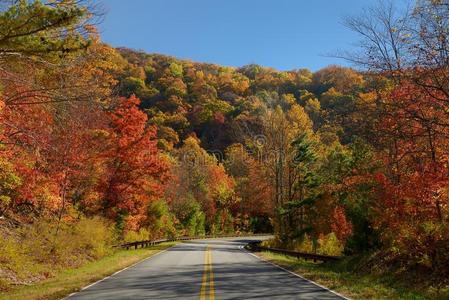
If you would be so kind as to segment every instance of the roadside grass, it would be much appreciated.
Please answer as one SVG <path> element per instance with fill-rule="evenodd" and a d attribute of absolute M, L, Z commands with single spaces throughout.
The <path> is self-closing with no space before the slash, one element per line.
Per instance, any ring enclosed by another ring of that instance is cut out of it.
<path fill-rule="evenodd" d="M 413 285 L 406 279 L 396 277 L 392 275 L 380 274 L 371 274 L 355 272 L 351 272 L 351 269 L 358 263 L 357 259 L 347 259 L 339 262 L 317 263 L 283 255 L 265 251 L 256 254 L 267 260 L 294 272 L 304 277 L 339 293 L 346 297 L 353 299 L 405 299 L 410 300 L 433 299 L 437 300 L 449 299 L 449 290 L 446 289 L 437 294 L 435 290 L 419 288 Z"/>
<path fill-rule="evenodd" d="M 176 242 L 170 242 L 157 245 L 151 247 L 134 250 L 119 250 L 110 255 L 95 261 L 90 262 L 76 269 L 66 269 L 57 272 L 54 277 L 41 281 L 31 285 L 23 285 L 17 286 L 6 292 L 0 294 L 0 300 L 11 300 L 15 299 L 19 300 L 56 299 L 60 299 L 68 295 L 73 292 L 79 291 L 82 287 L 99 280 L 139 261 L 149 257 L 176 244 Z"/>

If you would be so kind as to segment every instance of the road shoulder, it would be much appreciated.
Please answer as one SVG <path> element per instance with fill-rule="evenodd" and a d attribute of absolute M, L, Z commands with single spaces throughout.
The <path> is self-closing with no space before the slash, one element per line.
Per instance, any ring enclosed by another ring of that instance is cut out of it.
<path fill-rule="evenodd" d="M 391 283 L 391 279 L 377 276 L 370 274 L 357 274 L 345 270 L 338 262 L 316 263 L 274 253 L 262 251 L 264 252 L 250 253 L 271 264 L 273 264 L 289 272 L 293 272 L 298 276 L 314 283 L 320 286 L 324 286 L 336 293 L 347 299 L 415 299 L 430 299 L 422 293 L 411 288 L 403 288 Z"/>
<path fill-rule="evenodd" d="M 25 300 L 44 299 L 60 299 L 97 283 L 136 264 L 140 263 L 169 248 L 177 243 L 170 242 L 146 248 L 134 250 L 119 250 L 111 255 L 95 261 L 90 262 L 79 268 L 62 270 L 53 277 L 38 283 L 28 286 L 19 286 L 6 293 L 0 293 L 0 300 L 6 299 L 10 300 L 17 299 Z"/>
<path fill-rule="evenodd" d="M 299 274 L 292 265 L 284 262 L 282 260 L 276 259 L 266 252 L 256 252 L 254 253 L 247 250 L 243 247 L 239 248 L 246 253 L 262 261 L 263 262 L 271 265 L 288 273 L 308 282 L 321 288 L 343 299 L 351 300 L 348 297 L 321 284 L 307 278 Z M 282 257 L 286 257 L 283 254 Z"/>

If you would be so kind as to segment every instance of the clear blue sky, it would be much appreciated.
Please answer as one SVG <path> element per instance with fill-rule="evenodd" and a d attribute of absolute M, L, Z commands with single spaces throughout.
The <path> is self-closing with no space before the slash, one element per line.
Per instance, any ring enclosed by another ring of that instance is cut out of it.
<path fill-rule="evenodd" d="M 239 66 L 254 63 L 282 70 L 288 70 L 296 68 L 308 68 L 315 71 L 329 64 L 346 64 L 342 60 L 322 56 L 340 49 L 350 49 L 357 39 L 356 35 L 341 25 L 342 17 L 360 12 L 362 8 L 375 4 L 376 0 L 125 0 L 102 0 L 107 13 L 100 27 L 103 40 L 113 46 L 122 46 L 142 50 L 151 53 L 159 53 L 200 62 L 207 62 L 230 66 Z"/>

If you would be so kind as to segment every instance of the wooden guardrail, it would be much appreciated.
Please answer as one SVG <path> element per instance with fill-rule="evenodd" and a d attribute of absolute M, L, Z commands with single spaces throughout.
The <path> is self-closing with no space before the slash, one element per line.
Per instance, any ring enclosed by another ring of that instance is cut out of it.
<path fill-rule="evenodd" d="M 131 249 L 135 249 L 147 247 L 154 245 L 161 244 L 159 243 L 178 241 L 189 240 L 200 239 L 215 238 L 234 237 L 238 237 L 261 236 L 265 236 L 270 235 L 272 234 L 268 234 L 264 233 L 266 234 L 249 234 L 235 235 L 237 234 L 231 235 L 210 235 L 202 236 L 186 237 L 186 236 L 164 239 L 149 240 L 137 241 L 131 242 L 119 245 L 113 246 L 115 247 L 126 248 L 127 250 Z"/>
<path fill-rule="evenodd" d="M 337 261 L 343 258 L 339 256 L 333 256 L 317 254 L 304 252 L 299 252 L 291 250 L 282 249 L 276 248 L 264 247 L 260 245 L 261 241 L 254 241 L 256 242 L 252 242 L 248 243 L 247 248 L 248 249 L 252 251 L 268 251 L 281 254 L 298 258 L 302 258 L 306 260 L 310 259 L 314 261 L 314 262 L 319 261 L 325 262 L 332 261 Z"/>

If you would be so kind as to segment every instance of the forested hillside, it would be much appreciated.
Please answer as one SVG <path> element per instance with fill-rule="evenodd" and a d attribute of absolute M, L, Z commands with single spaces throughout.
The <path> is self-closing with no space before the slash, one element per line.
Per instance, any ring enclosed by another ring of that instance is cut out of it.
<path fill-rule="evenodd" d="M 212 228 L 211 220 L 217 211 L 223 216 L 220 224 L 228 223 L 229 228 L 260 231 L 269 230 L 268 224 L 279 226 L 285 241 L 301 237 L 308 232 L 317 235 L 334 233 L 345 240 L 351 233 L 351 225 L 346 219 L 342 204 L 332 191 L 323 193 L 323 187 L 335 185 L 350 175 L 328 169 L 330 165 L 339 163 L 342 155 L 349 160 L 358 150 L 360 155 L 369 157 L 370 146 L 361 139 L 368 129 L 359 126 L 364 108 L 369 100 L 370 95 L 366 88 L 370 79 L 350 69 L 334 66 L 313 73 L 305 69 L 283 72 L 255 65 L 234 68 L 179 60 L 171 57 L 147 54 L 126 49 L 117 49 L 127 63 L 118 79 L 118 91 L 124 98 L 135 94 L 141 101 L 140 108 L 148 114 L 150 125 L 156 125 L 158 129 L 158 141 L 160 148 L 176 157 L 182 169 L 175 172 L 182 183 L 193 182 L 191 186 L 172 186 L 168 189 L 171 194 L 181 188 L 182 193 L 177 193 L 172 201 L 185 202 L 182 197 L 190 197 L 200 204 L 206 215 L 206 229 Z M 232 183 L 229 187 L 228 199 L 216 199 L 205 206 L 208 197 L 195 190 L 201 183 L 201 178 L 194 177 L 200 170 L 191 171 L 192 167 L 204 168 L 203 162 L 208 160 L 203 155 L 222 164 Z M 277 209 L 282 209 L 282 215 L 297 215 L 287 224 L 279 224 L 274 220 Z M 240 229 L 240 223 L 235 223 L 235 219 L 249 227 Z M 281 154 L 284 165 L 280 165 L 279 158 Z M 305 211 L 307 205 L 315 211 Z M 304 209 L 299 218 L 297 213 Z M 321 216 L 319 210 L 327 213 Z M 374 165 L 374 161 L 365 163 Z"/>
<path fill-rule="evenodd" d="M 236 68 L 190 61 L 123 48 L 115 49 L 103 43 L 95 27 L 96 8 L 72 1 L 39 2 L 17 1 L 12 5 L 0 5 L 0 236 L 0 289 L 7 289 L 11 284 L 35 281 L 52 275 L 48 268 L 55 265 L 74 267 L 111 253 L 113 244 L 127 241 L 188 235 L 253 232 L 274 232 L 276 245 L 303 251 L 337 255 L 376 254 L 368 263 L 396 264 L 400 270 L 419 269 L 438 280 L 437 287 L 445 286 L 449 277 L 448 113 L 449 93 L 448 5 L 443 1 L 419 1 L 411 17 L 402 20 L 382 13 L 348 20 L 348 26 L 365 36 L 359 55 L 348 55 L 361 69 L 332 66 L 313 72 L 306 69 L 279 71 L 254 64 Z"/>

